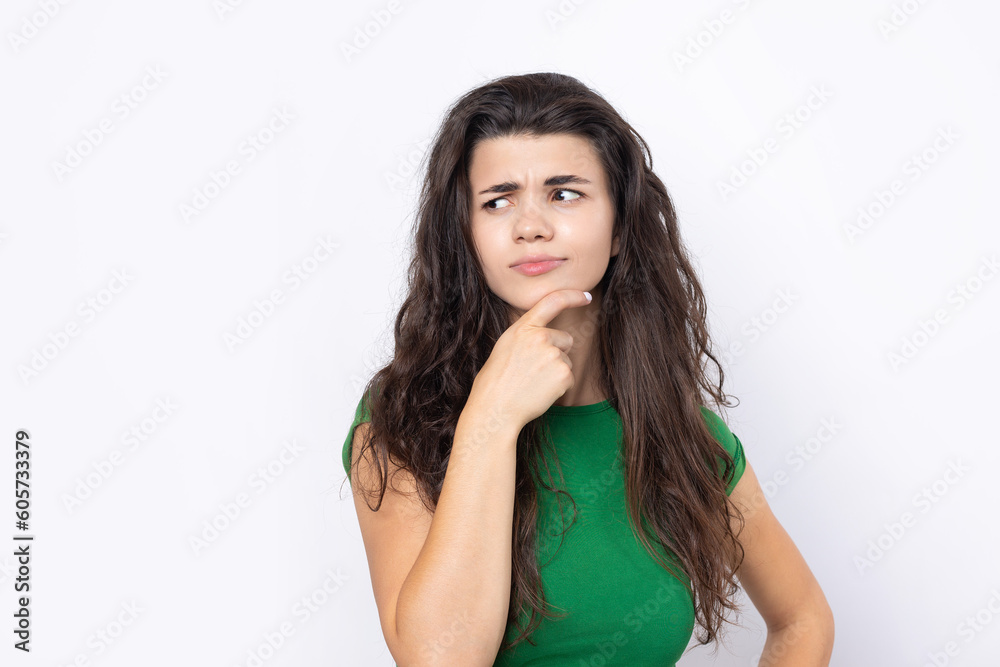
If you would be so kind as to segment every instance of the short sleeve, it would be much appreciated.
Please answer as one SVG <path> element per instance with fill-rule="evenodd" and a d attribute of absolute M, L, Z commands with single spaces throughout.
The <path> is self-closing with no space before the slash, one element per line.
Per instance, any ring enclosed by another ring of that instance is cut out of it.
<path fill-rule="evenodd" d="M 735 466 L 733 477 L 726 490 L 727 495 L 730 495 L 742 476 L 746 466 L 746 459 L 742 444 L 736 435 L 732 433 L 720 416 L 705 407 L 701 406 L 703 417 L 715 439 L 720 443 L 733 459 Z M 723 476 L 725 469 L 725 461 L 720 455 L 719 460 L 719 474 Z"/>
<path fill-rule="evenodd" d="M 359 402 L 356 409 L 353 421 L 349 429 L 343 448 L 342 456 L 344 469 L 350 479 L 350 470 L 352 459 L 352 446 L 355 428 L 362 423 L 370 421 L 370 413 L 369 406 L 366 404 L 363 396 Z"/>

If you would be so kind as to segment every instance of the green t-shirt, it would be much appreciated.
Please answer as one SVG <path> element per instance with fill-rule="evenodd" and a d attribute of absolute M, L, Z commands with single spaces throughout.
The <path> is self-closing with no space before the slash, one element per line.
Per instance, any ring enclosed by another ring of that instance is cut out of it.
<path fill-rule="evenodd" d="M 535 647 L 524 641 L 497 656 L 494 666 L 546 665 L 570 667 L 596 665 L 675 665 L 692 638 L 695 618 L 693 600 L 686 588 L 652 558 L 632 532 L 626 507 L 621 449 L 622 426 L 620 416 L 608 399 L 596 404 L 577 406 L 551 406 L 545 414 L 568 493 L 575 499 L 578 514 L 575 523 L 561 535 L 573 519 L 573 505 L 562 495 L 563 519 L 554 493 L 539 486 L 538 551 L 542 583 L 550 610 L 567 615 L 559 619 L 543 618 L 531 637 Z M 702 414 L 711 432 L 736 461 L 736 471 L 726 493 L 731 493 L 747 465 L 741 443 L 717 414 L 702 406 Z M 354 427 L 369 419 L 360 402 L 343 448 L 343 464 L 349 475 Z M 518 630 L 511 624 L 506 639 L 514 639 Z M 528 614 L 522 615 L 521 627 L 527 627 Z M 552 468 L 555 486 L 559 485 L 558 473 Z M 725 463 L 719 458 L 720 474 Z M 660 545 L 658 551 L 670 558 Z"/>

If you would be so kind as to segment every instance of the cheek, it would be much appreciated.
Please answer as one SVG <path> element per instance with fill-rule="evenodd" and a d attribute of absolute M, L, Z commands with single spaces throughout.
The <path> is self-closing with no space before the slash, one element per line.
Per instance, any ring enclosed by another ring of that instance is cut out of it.
<path fill-rule="evenodd" d="M 495 233 L 486 232 L 480 231 L 478 241 L 480 249 L 480 256 L 486 268 L 494 270 L 501 259 L 499 240 Z"/>
<path fill-rule="evenodd" d="M 486 268 L 486 260 L 489 256 L 489 245 L 487 239 L 484 238 L 482 232 L 474 229 L 471 235 L 474 247 L 473 249 L 477 260 L 484 269 Z"/>
<path fill-rule="evenodd" d="M 476 245 L 476 255 L 480 268 L 488 281 L 493 282 L 499 269 L 497 263 L 501 261 L 496 251 L 496 245 L 495 240 L 484 234 L 480 231 L 472 236 Z"/>

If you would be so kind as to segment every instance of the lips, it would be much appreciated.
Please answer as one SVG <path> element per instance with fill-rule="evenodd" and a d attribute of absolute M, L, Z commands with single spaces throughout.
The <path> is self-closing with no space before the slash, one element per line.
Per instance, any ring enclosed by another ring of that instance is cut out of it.
<path fill-rule="evenodd" d="M 537 276 L 548 272 L 560 266 L 565 263 L 566 259 L 556 259 L 552 260 L 546 260 L 531 262 L 522 262 L 512 267 L 513 270 L 527 276 Z"/>
<path fill-rule="evenodd" d="M 536 255 L 527 255 L 511 265 L 511 268 L 524 264 L 532 264 L 541 262 L 562 260 L 565 259 L 545 254 L 538 254 Z"/>

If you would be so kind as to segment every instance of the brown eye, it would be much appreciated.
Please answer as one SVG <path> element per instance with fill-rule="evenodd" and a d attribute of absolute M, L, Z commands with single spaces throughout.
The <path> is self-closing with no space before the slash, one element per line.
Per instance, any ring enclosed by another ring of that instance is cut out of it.
<path fill-rule="evenodd" d="M 572 201 L 580 198 L 584 195 L 574 190 L 566 189 L 562 189 L 555 191 L 558 193 L 569 193 L 575 196 L 565 199 L 561 199 L 561 201 Z"/>
<path fill-rule="evenodd" d="M 501 201 L 505 201 L 510 202 L 506 197 L 501 197 L 489 201 L 483 204 L 483 208 L 492 210 L 496 210 L 503 207 L 500 207 L 493 206 L 491 205 Z"/>

